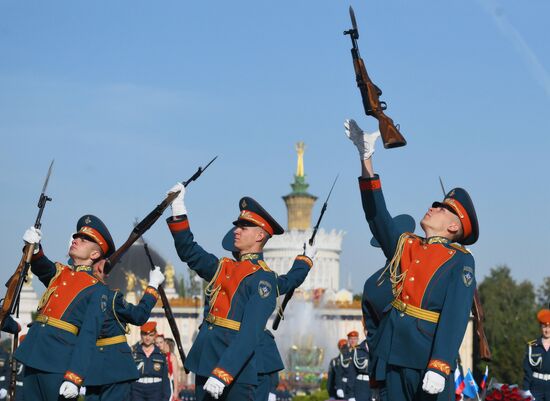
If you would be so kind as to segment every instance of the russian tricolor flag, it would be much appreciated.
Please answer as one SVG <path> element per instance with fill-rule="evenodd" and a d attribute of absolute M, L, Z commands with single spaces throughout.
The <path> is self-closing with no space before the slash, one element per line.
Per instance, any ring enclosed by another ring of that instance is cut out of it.
<path fill-rule="evenodd" d="M 464 379 L 460 371 L 458 365 L 455 369 L 454 375 L 455 387 L 455 393 L 458 397 L 459 396 L 461 395 L 463 391 L 465 386 Z"/>
<path fill-rule="evenodd" d="M 484 375 L 480 384 L 480 389 L 482 392 L 485 388 L 488 376 L 488 365 L 486 365 L 486 367 Z"/>

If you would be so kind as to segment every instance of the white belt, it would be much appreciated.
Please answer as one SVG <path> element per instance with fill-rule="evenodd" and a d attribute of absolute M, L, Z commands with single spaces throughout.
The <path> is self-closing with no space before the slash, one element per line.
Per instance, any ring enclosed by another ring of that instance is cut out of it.
<path fill-rule="evenodd" d="M 358 374 L 356 377 L 357 380 L 365 381 L 369 381 L 369 375 L 363 374 Z"/>
<path fill-rule="evenodd" d="M 16 385 L 19 386 L 23 386 L 23 382 L 21 381 L 16 381 Z"/>
<path fill-rule="evenodd" d="M 534 372 L 533 375 L 533 377 L 538 379 L 546 381 L 550 381 L 550 374 L 544 374 L 536 372 Z"/>
<path fill-rule="evenodd" d="M 342 382 L 346 383 L 348 380 L 348 378 L 344 378 L 346 377 L 342 378 Z"/>
<path fill-rule="evenodd" d="M 156 383 L 160 383 L 162 380 L 162 378 L 154 377 L 144 377 L 139 379 L 138 378 L 137 382 L 147 384 Z"/>
<path fill-rule="evenodd" d="M 0 381 L 5 381 L 6 379 L 6 377 L 4 376 L 0 376 Z"/>

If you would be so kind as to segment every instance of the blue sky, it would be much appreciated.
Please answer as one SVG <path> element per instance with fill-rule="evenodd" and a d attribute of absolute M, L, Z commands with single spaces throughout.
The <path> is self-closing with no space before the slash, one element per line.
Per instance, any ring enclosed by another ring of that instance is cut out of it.
<path fill-rule="evenodd" d="M 203 247 L 222 255 L 220 241 L 237 212 L 237 203 L 242 195 L 253 196 L 284 223 L 287 215 L 281 196 L 288 194 L 295 169 L 295 141 L 306 141 L 305 167 L 311 192 L 321 197 L 314 212 L 315 217 L 335 175 L 341 173 L 322 226 L 346 230 L 342 258 L 342 282 L 351 276 L 354 290 L 359 291 L 365 278 L 384 263 L 381 252 L 367 245 L 371 237 L 362 212 L 356 178 L 360 171 L 356 151 L 343 134 L 343 120 L 353 116 L 365 130 L 376 130 L 375 120 L 364 115 L 351 64 L 350 40 L 341 33 L 350 27 L 347 2 L 333 1 L 148 2 L 147 1 L 94 1 L 0 1 L 0 184 L 2 189 L 0 221 L 4 233 L 0 243 L 1 279 L 6 280 L 20 258 L 21 235 L 34 221 L 38 196 L 50 159 L 57 159 L 48 192 L 53 199 L 43 217 L 44 247 L 53 259 L 63 259 L 69 236 L 81 214 L 92 213 L 104 219 L 119 246 L 127 238 L 135 218 L 144 218 L 176 180 L 184 180 L 216 154 L 220 158 L 200 180 L 189 187 L 187 202 L 192 228 Z M 480 240 L 473 247 L 478 281 L 498 264 L 508 263 L 516 279 L 528 279 L 537 284 L 550 274 L 544 252 L 550 239 L 548 171 L 550 84 L 550 46 L 546 18 L 550 13 L 550 3 L 544 0 L 523 2 L 482 0 L 457 2 L 392 0 L 375 2 L 353 1 L 361 35 L 358 43 L 372 79 L 383 89 L 388 115 L 399 123 L 409 145 L 390 151 L 379 146 L 373 162 L 381 176 L 389 208 L 395 214 L 408 212 L 418 221 L 432 200 L 441 198 L 438 176 L 450 187 L 461 186 L 469 190 L 476 205 L 480 223 Z M 161 219 L 147 234 L 147 240 L 169 260 L 178 260 L 167 227 Z M 188 269 L 178 262 L 177 271 Z"/>

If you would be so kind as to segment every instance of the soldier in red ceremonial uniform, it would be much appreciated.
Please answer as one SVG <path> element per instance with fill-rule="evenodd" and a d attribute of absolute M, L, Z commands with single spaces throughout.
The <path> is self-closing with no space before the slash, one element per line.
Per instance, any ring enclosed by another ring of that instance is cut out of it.
<path fill-rule="evenodd" d="M 454 400 L 454 385 L 451 377 L 459 347 L 464 335 L 469 318 L 475 289 L 474 260 L 470 252 L 462 245 L 471 245 L 477 241 L 479 232 L 477 219 L 473 204 L 467 192 L 461 188 L 455 188 L 447 194 L 442 202 L 434 202 L 422 219 L 420 224 L 425 234 L 425 238 L 400 230 L 387 210 L 378 175 L 374 173 L 371 157 L 374 152 L 374 144 L 379 133 L 365 134 L 352 119 L 345 122 L 346 133 L 359 151 L 362 172 L 359 182 L 363 207 L 370 228 L 389 262 L 386 267 L 387 279 L 392 283 L 393 300 L 384 310 L 379 326 L 372 341 L 375 363 L 384 367 L 388 400 L 410 401 L 431 400 Z"/>
<path fill-rule="evenodd" d="M 100 219 L 91 215 L 85 215 L 77 222 L 77 231 L 74 235 L 69 251 L 73 266 L 52 262 L 45 256 L 40 245 L 41 232 L 33 227 L 26 231 L 23 238 L 26 242 L 35 244 L 35 251 L 31 263 L 31 270 L 47 288 L 39 303 L 38 313 L 23 342 L 16 351 L 15 358 L 25 365 L 24 381 L 25 401 L 57 401 L 61 399 L 76 399 L 90 364 L 107 310 L 108 290 L 99 277 L 95 276 L 92 267 L 94 263 L 112 254 L 115 248 L 111 235 Z"/>
<path fill-rule="evenodd" d="M 269 317 L 275 309 L 277 293 L 277 281 L 275 273 L 264 263 L 262 250 L 270 236 L 284 233 L 283 229 L 253 198 L 245 197 L 239 201 L 240 215 L 234 223 L 234 245 L 238 252 L 238 259 L 220 258 L 207 252 L 196 243 L 190 230 L 184 200 L 185 187 L 179 183 L 170 192 L 181 191 L 172 204 L 172 217 L 167 220 L 179 257 L 209 283 L 206 290 L 208 311 L 184 366 L 196 374 L 196 393 L 198 401 L 217 399 L 241 401 L 254 400 L 263 363 L 256 354 L 261 336 Z M 295 265 L 301 263 L 309 267 L 313 262 L 307 255 L 310 250 L 306 247 L 305 255 L 296 256 Z"/>

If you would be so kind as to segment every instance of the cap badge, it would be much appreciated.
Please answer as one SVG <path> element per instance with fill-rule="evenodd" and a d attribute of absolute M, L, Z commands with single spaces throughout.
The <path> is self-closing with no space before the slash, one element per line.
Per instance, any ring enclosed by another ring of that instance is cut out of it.
<path fill-rule="evenodd" d="M 90 224 L 91 222 L 91 220 L 89 216 L 87 216 L 85 220 L 84 219 L 85 224 Z"/>
<path fill-rule="evenodd" d="M 247 206 L 247 203 L 245 199 L 243 199 L 241 203 L 241 207 L 244 208 L 248 207 Z"/>

